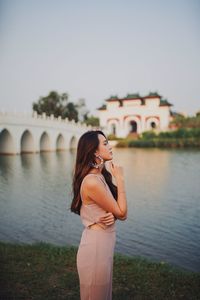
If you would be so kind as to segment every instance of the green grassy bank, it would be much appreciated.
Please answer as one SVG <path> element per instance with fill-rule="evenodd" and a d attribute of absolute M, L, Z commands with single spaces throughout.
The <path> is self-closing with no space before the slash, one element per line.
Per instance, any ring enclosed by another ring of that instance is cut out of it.
<path fill-rule="evenodd" d="M 33 299 L 42 300 L 54 299 L 58 300 L 67 299 L 79 299 L 79 285 L 76 267 L 76 256 L 77 248 L 71 247 L 60 247 L 47 244 L 19 245 L 0 243 L 1 271 L 1 280 L 0 299 L 6 300 L 17 299 L 29 300 Z M 157 263 L 136 257 L 132 258 L 115 254 L 114 261 L 113 288 L 113 300 L 123 300 L 127 299 L 146 300 L 184 299 L 185 300 L 200 299 L 200 273 L 194 273 L 176 269 L 164 263 Z"/>

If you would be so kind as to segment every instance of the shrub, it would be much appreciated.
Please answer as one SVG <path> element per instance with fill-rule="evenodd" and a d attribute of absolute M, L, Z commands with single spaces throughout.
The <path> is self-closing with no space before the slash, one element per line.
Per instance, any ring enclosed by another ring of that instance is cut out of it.
<path fill-rule="evenodd" d="M 142 138 L 145 139 L 152 139 L 156 137 L 158 135 L 153 131 L 147 131 L 142 133 Z"/>
<path fill-rule="evenodd" d="M 116 137 L 116 135 L 112 134 L 110 134 L 107 136 L 108 140 L 119 140 L 119 141 L 124 139 L 122 138 Z"/>
<path fill-rule="evenodd" d="M 155 141 L 153 140 L 145 140 L 139 139 L 141 140 L 134 140 L 129 142 L 128 145 L 130 147 L 155 147 Z"/>
<path fill-rule="evenodd" d="M 159 133 L 158 138 L 181 138 L 200 137 L 200 128 L 181 128 L 179 129 L 174 131 L 160 132 L 160 135 Z"/>
<path fill-rule="evenodd" d="M 119 148 L 124 148 L 129 146 L 129 141 L 126 139 L 122 139 L 124 140 L 120 140 L 117 144 L 116 147 Z"/>
<path fill-rule="evenodd" d="M 114 134 L 110 134 L 107 136 L 108 140 L 116 140 L 117 139 L 115 135 Z"/>

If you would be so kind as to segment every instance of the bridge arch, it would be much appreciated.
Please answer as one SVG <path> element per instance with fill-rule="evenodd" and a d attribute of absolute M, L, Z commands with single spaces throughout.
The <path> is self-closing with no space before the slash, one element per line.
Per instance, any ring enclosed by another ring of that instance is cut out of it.
<path fill-rule="evenodd" d="M 76 148 L 78 141 L 79 137 L 85 132 L 92 129 L 94 127 L 79 123 L 81 122 L 76 123 L 67 119 L 64 120 L 60 117 L 56 117 L 52 115 L 49 117 L 44 114 L 40 115 L 35 112 L 31 113 L 23 113 L 1 112 L 0 110 L 0 154 L 18 154 L 30 152 L 37 153 L 47 151 L 53 151 L 65 149 L 72 149 Z"/>
<path fill-rule="evenodd" d="M 40 152 L 43 152 L 50 151 L 50 140 L 49 136 L 46 131 L 42 133 L 40 140 Z"/>
<path fill-rule="evenodd" d="M 29 130 L 25 130 L 22 135 L 21 138 L 21 153 L 31 153 L 35 152 L 34 149 L 34 142 L 33 137 L 30 131 Z"/>
<path fill-rule="evenodd" d="M 65 140 L 62 134 L 59 134 L 56 141 L 56 151 L 61 151 L 65 149 L 66 149 L 65 142 Z"/>
<path fill-rule="evenodd" d="M 9 131 L 5 127 L 0 133 L 0 154 L 14 154 L 16 153 L 16 149 L 13 137 Z"/>
<path fill-rule="evenodd" d="M 70 140 L 69 147 L 71 149 L 75 149 L 77 146 L 77 140 L 75 136 L 72 136 Z"/>

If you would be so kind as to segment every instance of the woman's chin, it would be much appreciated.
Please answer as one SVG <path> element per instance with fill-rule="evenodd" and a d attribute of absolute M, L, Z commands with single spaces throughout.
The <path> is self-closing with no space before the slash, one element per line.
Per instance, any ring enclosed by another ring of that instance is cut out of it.
<path fill-rule="evenodd" d="M 103 159 L 106 161 L 111 161 L 113 158 L 113 154 L 109 154 L 106 158 Z"/>
<path fill-rule="evenodd" d="M 113 155 L 112 153 L 108 159 L 109 161 L 113 159 Z"/>

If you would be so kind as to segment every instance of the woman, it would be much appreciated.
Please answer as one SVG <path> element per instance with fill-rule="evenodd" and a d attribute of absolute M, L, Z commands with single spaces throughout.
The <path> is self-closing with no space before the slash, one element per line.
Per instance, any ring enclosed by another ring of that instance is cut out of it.
<path fill-rule="evenodd" d="M 113 164 L 112 159 L 112 150 L 108 143 L 107 139 L 102 131 L 96 131 L 89 131 L 82 135 L 78 144 L 75 171 L 73 182 L 73 189 L 74 195 L 71 207 L 71 211 L 80 214 L 83 224 L 85 228 L 83 232 L 77 255 L 77 266 L 80 283 L 80 290 L 81 300 L 112 300 L 112 277 L 113 257 L 115 242 L 115 219 L 125 220 L 127 215 L 127 207 L 124 180 L 122 168 Z M 111 171 L 110 172 L 104 167 L 107 160 Z M 115 186 L 112 181 L 112 175 L 115 178 L 116 184 Z"/>

